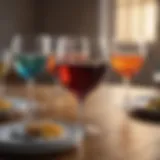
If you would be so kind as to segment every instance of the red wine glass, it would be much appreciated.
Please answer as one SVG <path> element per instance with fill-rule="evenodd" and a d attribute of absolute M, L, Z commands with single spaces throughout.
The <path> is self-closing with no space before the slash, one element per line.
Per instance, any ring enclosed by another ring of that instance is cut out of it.
<path fill-rule="evenodd" d="M 77 38 L 65 37 L 61 37 L 57 40 L 56 59 L 56 73 L 58 78 L 62 85 L 74 94 L 78 99 L 80 103 L 79 110 L 80 120 L 80 124 L 82 124 L 83 108 L 83 103 L 85 96 L 98 85 L 102 78 L 106 70 L 106 64 L 104 56 L 100 50 L 100 47 L 99 47 L 97 42 L 92 40 L 92 43 L 88 38 L 84 37 Z M 86 125 L 88 129 L 91 128 L 91 123 L 90 125 Z M 93 130 L 93 125 L 92 128 Z M 94 130 L 96 129 L 95 127 Z"/>

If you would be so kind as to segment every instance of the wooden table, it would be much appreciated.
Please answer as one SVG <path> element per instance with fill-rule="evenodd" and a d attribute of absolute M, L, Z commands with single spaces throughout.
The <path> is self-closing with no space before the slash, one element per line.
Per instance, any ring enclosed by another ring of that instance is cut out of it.
<path fill-rule="evenodd" d="M 109 85 L 103 84 L 95 90 L 87 99 L 85 105 L 85 113 L 84 117 L 86 122 L 91 122 L 98 125 L 102 132 L 98 135 L 90 135 L 86 136 L 84 141 L 82 145 L 78 148 L 68 152 L 58 155 L 46 155 L 24 156 L 12 156 L 12 158 L 19 159 L 35 159 L 63 160 L 154 160 L 156 153 L 156 141 L 157 137 L 156 132 L 159 128 L 149 124 L 141 123 L 129 118 L 125 113 L 122 107 L 124 94 L 124 87 L 117 85 Z M 148 89 L 139 87 L 135 87 L 130 90 L 130 92 L 133 99 L 135 95 L 149 95 L 153 94 L 152 89 Z M 18 86 L 12 87 L 10 86 L 8 90 L 10 94 L 17 93 L 23 94 L 21 93 L 25 91 L 23 86 Z M 49 86 L 37 86 L 37 92 L 42 92 L 42 89 L 45 93 L 53 87 Z M 10 159 L 10 155 L 2 155 L 0 159 Z"/>

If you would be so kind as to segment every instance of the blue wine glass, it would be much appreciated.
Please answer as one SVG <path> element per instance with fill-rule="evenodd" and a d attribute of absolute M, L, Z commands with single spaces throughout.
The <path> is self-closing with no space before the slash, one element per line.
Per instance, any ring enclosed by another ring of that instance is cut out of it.
<path fill-rule="evenodd" d="M 17 35 L 13 37 L 11 44 L 11 50 L 14 56 L 14 68 L 17 74 L 27 82 L 27 86 L 26 84 L 28 99 L 33 102 L 35 101 L 34 93 L 35 79 L 35 78 L 42 73 L 45 69 L 46 62 L 47 58 L 47 56 L 51 50 L 50 41 L 51 40 L 48 35 L 35 36 L 31 35 Z M 33 108 L 34 108 L 34 106 L 30 107 Z"/>

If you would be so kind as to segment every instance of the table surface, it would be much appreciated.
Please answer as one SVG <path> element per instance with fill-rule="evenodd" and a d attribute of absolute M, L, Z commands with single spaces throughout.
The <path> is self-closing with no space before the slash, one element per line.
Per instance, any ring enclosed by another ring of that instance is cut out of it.
<path fill-rule="evenodd" d="M 97 125 L 101 131 L 98 135 L 87 135 L 84 140 L 83 144 L 76 149 L 70 151 L 62 154 L 52 155 L 44 155 L 24 156 L 20 156 L 12 155 L 12 158 L 19 159 L 27 159 L 61 160 L 124 160 L 154 160 L 158 151 L 156 141 L 158 137 L 158 131 L 160 127 L 144 123 L 138 122 L 130 118 L 126 115 L 122 106 L 124 103 L 124 97 L 125 93 L 124 86 L 104 84 L 102 84 L 90 94 L 85 101 L 84 114 L 85 123 L 89 122 Z M 132 98 L 138 95 L 151 95 L 155 92 L 150 88 L 145 88 L 133 86 L 129 91 Z M 12 95 L 19 94 L 23 97 L 24 90 L 24 86 L 8 86 L 7 92 Z M 50 90 L 54 90 L 53 87 L 45 85 L 36 85 L 36 92 L 46 95 Z M 1 155 L 0 159 L 11 159 L 10 155 Z"/>

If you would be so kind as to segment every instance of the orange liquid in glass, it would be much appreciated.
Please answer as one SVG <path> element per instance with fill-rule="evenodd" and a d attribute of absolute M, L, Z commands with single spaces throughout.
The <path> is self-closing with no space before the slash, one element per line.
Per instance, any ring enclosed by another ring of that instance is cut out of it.
<path fill-rule="evenodd" d="M 55 58 L 54 56 L 49 56 L 49 57 L 46 64 L 46 69 L 49 74 L 53 76 L 55 75 L 55 69 L 56 65 Z"/>
<path fill-rule="evenodd" d="M 133 76 L 139 71 L 142 66 L 144 61 L 143 57 L 133 54 L 128 53 L 130 54 L 128 55 L 124 55 L 116 54 L 112 56 L 111 60 L 111 64 L 113 68 L 114 69 L 121 75 L 127 78 L 131 78 Z"/>

